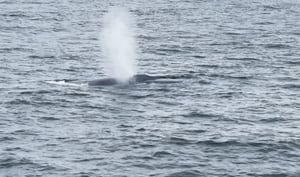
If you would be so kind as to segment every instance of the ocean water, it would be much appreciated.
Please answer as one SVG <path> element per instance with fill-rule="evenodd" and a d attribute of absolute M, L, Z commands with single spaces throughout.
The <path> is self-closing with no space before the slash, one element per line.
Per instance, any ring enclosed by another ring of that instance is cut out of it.
<path fill-rule="evenodd" d="M 227 176 L 296 177 L 300 176 L 300 12 L 300 0 L 294 0 L 183 0 L 144 1 L 140 0 L 125 1 L 67 0 L 58 1 L 54 0 L 0 0 L 0 176 L 7 177 L 65 176 L 70 177 L 133 177 L 155 176 L 170 177 Z M 120 6 L 128 9 L 135 20 L 134 33 L 138 47 L 138 73 L 154 75 L 173 75 L 176 79 L 158 80 L 148 83 L 94 87 L 87 86 L 87 81 L 108 77 L 106 61 L 100 46 L 103 26 L 103 17 L 111 6 Z"/>

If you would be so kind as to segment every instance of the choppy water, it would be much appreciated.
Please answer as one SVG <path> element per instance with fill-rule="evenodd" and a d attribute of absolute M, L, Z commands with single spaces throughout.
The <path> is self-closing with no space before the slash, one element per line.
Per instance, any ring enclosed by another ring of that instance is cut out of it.
<path fill-rule="evenodd" d="M 58 1 L 0 0 L 0 176 L 22 177 L 27 176 L 66 176 L 70 177 L 85 176 L 170 176 L 175 177 L 196 176 L 300 176 L 300 20 L 300 2 L 296 0 L 240 0 L 218 0 L 120 1 L 70 0 Z M 137 21 L 136 35 L 139 46 L 139 73 L 181 76 L 171 82 L 162 81 L 126 86 L 113 86 L 96 88 L 86 86 L 87 81 L 104 77 L 105 69 L 103 54 L 99 46 L 103 17 L 110 5 L 118 5 L 127 7 Z M 66 84 L 60 79 L 71 79 L 73 84 Z"/>

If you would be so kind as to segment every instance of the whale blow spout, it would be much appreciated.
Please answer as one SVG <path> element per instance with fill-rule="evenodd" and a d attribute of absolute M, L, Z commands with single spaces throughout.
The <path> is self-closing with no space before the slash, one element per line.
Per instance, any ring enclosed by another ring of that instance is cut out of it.
<path fill-rule="evenodd" d="M 134 35 L 134 22 L 132 17 L 128 10 L 120 7 L 112 7 L 105 16 L 104 21 L 104 26 L 101 35 L 101 44 L 103 52 L 105 57 L 108 61 L 108 69 L 107 74 L 116 79 L 120 82 L 126 83 L 128 79 L 129 79 L 135 75 L 137 71 L 136 58 L 136 52 L 137 46 Z"/>

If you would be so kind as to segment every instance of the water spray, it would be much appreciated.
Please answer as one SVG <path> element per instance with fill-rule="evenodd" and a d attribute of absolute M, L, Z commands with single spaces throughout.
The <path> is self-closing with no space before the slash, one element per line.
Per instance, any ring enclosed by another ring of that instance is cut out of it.
<path fill-rule="evenodd" d="M 100 41 L 102 42 L 102 48 L 104 55 L 108 60 L 109 66 L 109 73 L 106 73 L 116 79 L 120 82 L 126 82 L 133 76 L 137 73 L 136 68 L 136 44 L 132 28 L 133 21 L 128 11 L 122 8 L 116 7 L 112 7 L 104 17 L 104 26 L 101 37 Z"/>

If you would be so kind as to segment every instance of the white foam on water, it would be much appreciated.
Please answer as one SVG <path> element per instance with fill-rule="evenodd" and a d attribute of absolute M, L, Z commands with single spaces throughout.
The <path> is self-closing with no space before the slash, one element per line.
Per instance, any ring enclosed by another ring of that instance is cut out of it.
<path fill-rule="evenodd" d="M 45 81 L 46 83 L 51 84 L 65 86 L 80 87 L 87 86 L 87 84 L 80 84 L 67 82 L 64 80 L 58 80 L 56 81 Z"/>

